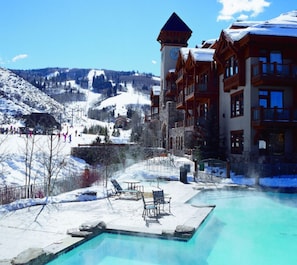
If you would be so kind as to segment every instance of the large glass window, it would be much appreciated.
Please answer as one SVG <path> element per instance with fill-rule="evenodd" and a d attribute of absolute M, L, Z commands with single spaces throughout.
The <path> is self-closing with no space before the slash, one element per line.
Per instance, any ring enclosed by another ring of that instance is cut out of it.
<path fill-rule="evenodd" d="M 284 96 L 284 92 L 283 91 L 269 90 L 259 90 L 259 106 L 263 107 L 264 108 L 283 108 L 284 106 L 283 100 Z"/>
<path fill-rule="evenodd" d="M 280 73 L 282 72 L 283 62 L 282 54 L 280 51 L 274 50 L 270 51 L 263 49 L 260 51 L 259 61 L 260 61 L 263 63 L 262 70 L 263 73 L 271 74 L 272 73 Z"/>

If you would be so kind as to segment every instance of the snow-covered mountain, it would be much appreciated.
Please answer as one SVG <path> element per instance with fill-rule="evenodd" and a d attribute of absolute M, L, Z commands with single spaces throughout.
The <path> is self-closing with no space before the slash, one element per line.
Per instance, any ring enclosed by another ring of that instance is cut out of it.
<path fill-rule="evenodd" d="M 143 94 L 140 88 L 142 80 L 140 75 L 119 76 L 119 73 L 105 70 L 87 69 L 73 70 L 54 68 L 56 69 L 46 69 L 22 71 L 11 70 L 0 68 L 0 124 L 4 125 L 11 124 L 17 124 L 22 115 L 34 112 L 44 112 L 52 114 L 59 122 L 77 122 L 81 125 L 87 122 L 88 110 L 102 110 L 112 112 L 115 118 L 119 115 L 125 115 L 128 108 L 136 108 L 149 107 L 150 103 L 149 94 L 147 90 Z M 101 75 L 117 88 L 117 92 L 109 97 L 94 91 L 91 80 L 96 76 Z M 64 78 L 63 81 L 56 82 L 58 87 L 53 87 L 54 81 L 53 76 L 59 76 Z M 42 89 L 32 85 L 32 80 L 39 80 L 39 85 L 43 84 L 46 88 Z M 78 80 L 88 80 L 87 87 L 79 83 Z M 156 77 L 152 77 L 152 83 L 159 82 Z M 149 77 L 144 76 L 143 82 L 148 82 Z M 117 77 L 116 82 L 111 79 L 113 77 Z M 45 80 L 52 83 L 44 84 Z M 25 80 L 25 75 L 29 81 Z M 51 93 L 48 93 L 50 89 Z"/>
<path fill-rule="evenodd" d="M 56 117 L 63 111 L 63 106 L 59 103 L 20 77 L 9 70 L 0 68 L 0 123 L 3 124 L 14 123 L 21 115 L 25 114 L 29 114 L 32 112 L 46 112 L 51 114 Z"/>
<path fill-rule="evenodd" d="M 62 170 L 57 178 L 62 178 L 70 174 L 76 174 L 85 168 L 85 163 L 70 156 L 70 149 L 80 144 L 88 144 L 94 141 L 97 135 L 89 135 L 81 133 L 84 127 L 90 127 L 98 124 L 108 128 L 110 136 L 110 140 L 115 143 L 125 143 L 130 141 L 131 129 L 127 130 L 120 130 L 120 135 L 112 136 L 113 124 L 113 120 L 120 115 L 126 115 L 129 108 L 142 111 L 144 107 L 149 108 L 150 104 L 149 92 L 143 93 L 135 87 L 132 82 L 118 82 L 118 86 L 122 87 L 115 95 L 108 97 L 102 94 L 93 92 L 92 87 L 84 88 L 72 79 L 68 78 L 66 83 L 55 88 L 56 95 L 66 96 L 62 104 L 52 98 L 54 95 L 49 96 L 18 75 L 7 69 L 0 68 L 0 126 L 11 125 L 16 125 L 22 114 L 29 114 L 32 112 L 46 112 L 52 114 L 57 118 L 57 114 L 62 114 L 62 133 L 67 131 L 68 135 L 72 135 L 72 141 L 66 140 L 61 141 L 63 156 L 67 157 L 66 161 L 67 165 L 67 175 Z M 0 186 L 7 185 L 24 185 L 26 178 L 26 173 L 25 156 L 24 152 L 27 138 L 25 136 L 16 134 L 0 134 L 0 153 L 5 155 L 0 156 Z M 32 175 L 35 183 L 42 183 L 44 179 L 44 168 L 40 159 L 40 153 L 46 151 L 48 137 L 44 135 L 38 135 L 36 139 L 36 152 L 34 156 L 32 167 Z M 93 120 L 87 117 L 89 109 L 105 113 L 107 112 L 112 113 L 113 117 L 109 116 L 109 120 Z M 88 74 L 91 77 L 96 74 L 105 75 L 104 71 L 95 70 L 91 70 Z M 83 95 L 82 97 L 76 97 L 76 94 Z M 73 91 L 69 93 L 69 86 Z"/>

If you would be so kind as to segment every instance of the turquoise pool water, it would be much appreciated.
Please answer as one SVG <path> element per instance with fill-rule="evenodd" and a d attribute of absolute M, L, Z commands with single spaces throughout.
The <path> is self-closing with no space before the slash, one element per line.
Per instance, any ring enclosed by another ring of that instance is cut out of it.
<path fill-rule="evenodd" d="M 117 264 L 126 265 L 191 265 L 195 264 L 202 265 L 220 265 L 224 264 L 233 265 L 258 265 L 295 264 L 297 259 L 297 194 L 273 193 L 267 193 L 248 191 L 209 191 L 201 193 L 190 201 L 194 204 L 217 204 L 216 208 L 207 219 L 189 242 L 185 242 L 111 234 L 103 234 L 97 237 L 52 261 L 47 265 L 79 265 L 113 265 Z"/>

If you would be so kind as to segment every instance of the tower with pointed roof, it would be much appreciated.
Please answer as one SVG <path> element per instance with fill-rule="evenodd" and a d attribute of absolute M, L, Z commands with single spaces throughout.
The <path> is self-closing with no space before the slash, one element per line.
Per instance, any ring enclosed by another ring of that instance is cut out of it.
<path fill-rule="evenodd" d="M 160 86 L 161 86 L 159 98 L 159 109 L 160 131 L 160 147 L 168 148 L 168 131 L 169 119 L 173 120 L 172 119 L 176 110 L 174 102 L 169 102 L 165 100 L 166 86 L 166 78 L 169 72 L 175 70 L 177 60 L 179 53 L 180 48 L 188 46 L 188 41 L 191 36 L 192 31 L 178 15 L 174 12 L 169 18 L 165 24 L 160 31 L 157 40 L 161 45 L 160 49 L 161 53 Z"/>
<path fill-rule="evenodd" d="M 162 28 L 156 40 L 161 44 L 161 75 L 160 73 L 161 79 L 161 91 L 164 90 L 165 84 L 164 84 L 166 76 L 170 69 L 175 69 L 179 48 L 188 46 L 187 40 L 191 37 L 192 31 L 176 13 L 174 12 L 170 17 Z"/>

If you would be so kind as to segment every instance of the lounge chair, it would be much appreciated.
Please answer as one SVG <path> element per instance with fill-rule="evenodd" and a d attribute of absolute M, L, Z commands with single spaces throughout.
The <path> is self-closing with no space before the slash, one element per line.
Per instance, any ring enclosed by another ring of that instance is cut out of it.
<path fill-rule="evenodd" d="M 158 210 L 157 205 L 153 202 L 155 201 L 149 201 L 144 198 L 144 194 L 142 192 L 141 195 L 143 202 L 143 208 L 144 206 L 142 216 L 145 219 L 146 216 L 152 216 L 157 218 Z"/>
<path fill-rule="evenodd" d="M 133 198 L 138 199 L 136 200 L 140 199 L 141 193 L 139 190 L 133 189 L 123 189 L 120 185 L 115 179 L 111 179 L 111 183 L 113 184 L 115 190 L 115 194 L 121 196 L 123 194 L 128 194 L 133 196 Z"/>
<path fill-rule="evenodd" d="M 171 200 L 171 197 L 165 197 L 164 195 L 164 191 L 162 190 L 153 190 L 153 196 L 154 204 L 157 205 L 159 213 L 160 213 L 160 207 L 162 204 L 163 208 L 163 212 L 164 210 L 164 205 L 167 204 L 168 204 L 169 208 L 169 212 L 171 212 L 170 204 Z"/>

